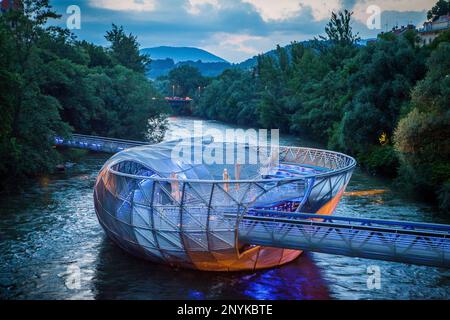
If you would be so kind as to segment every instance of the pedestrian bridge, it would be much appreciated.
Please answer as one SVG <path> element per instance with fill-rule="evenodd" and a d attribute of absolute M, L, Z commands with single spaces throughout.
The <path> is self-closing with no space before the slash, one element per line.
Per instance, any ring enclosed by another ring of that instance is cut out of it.
<path fill-rule="evenodd" d="M 55 138 L 55 145 L 59 146 L 89 150 L 99 152 L 112 153 L 116 153 L 132 147 L 140 146 L 148 144 L 147 142 L 128 140 L 111 138 L 78 134 L 73 134 L 70 138 L 58 137 Z"/>
<path fill-rule="evenodd" d="M 251 244 L 334 254 L 372 259 L 384 260 L 432 266 L 450 267 L 450 226 L 445 225 L 386 220 L 345 217 L 339 216 L 320 216 L 313 214 L 287 213 L 276 211 L 256 211 L 250 212 L 243 216 L 239 224 L 239 237 L 240 241 Z"/>
<path fill-rule="evenodd" d="M 237 228 L 239 242 L 247 244 L 309 251 L 348 256 L 440 267 L 450 267 L 450 225 L 445 225 L 374 219 L 348 217 L 265 210 L 250 209 L 244 214 L 238 214 L 231 212 L 225 213 L 224 217 L 233 221 L 238 221 Z M 148 144 L 144 142 L 75 134 L 69 139 L 55 138 L 55 145 L 60 146 L 85 149 L 100 152 L 115 153 L 130 148 Z"/>

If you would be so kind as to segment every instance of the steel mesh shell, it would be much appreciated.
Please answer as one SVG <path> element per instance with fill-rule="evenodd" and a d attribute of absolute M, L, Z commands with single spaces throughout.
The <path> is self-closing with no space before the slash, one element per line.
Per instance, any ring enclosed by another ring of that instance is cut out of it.
<path fill-rule="evenodd" d="M 301 207 L 301 212 L 332 214 L 351 176 L 355 163 L 352 158 L 342 154 L 328 151 L 304 148 L 279 147 L 280 162 L 315 169 L 311 171 L 306 170 L 306 175 L 282 179 L 265 179 L 258 175 L 259 164 L 244 167 L 245 179 L 237 180 L 222 180 L 221 174 L 225 165 L 214 165 L 194 164 L 173 158 L 172 151 L 179 140 L 157 145 L 132 148 L 118 153 L 105 163 L 98 176 L 94 190 L 95 209 L 100 223 L 110 238 L 129 253 L 149 260 L 170 265 L 203 270 L 220 271 L 250 270 L 270 267 L 286 263 L 298 257 L 299 251 L 276 248 L 254 247 L 239 242 L 238 232 L 241 216 L 255 208 L 263 207 L 270 208 L 279 202 L 294 203 Z"/>

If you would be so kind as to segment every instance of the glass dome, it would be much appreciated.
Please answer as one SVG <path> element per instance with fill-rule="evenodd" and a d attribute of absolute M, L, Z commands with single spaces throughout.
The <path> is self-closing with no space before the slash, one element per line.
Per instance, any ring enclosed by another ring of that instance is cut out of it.
<path fill-rule="evenodd" d="M 234 145 L 233 161 L 228 161 L 229 144 L 217 143 L 207 138 L 195 138 L 189 142 L 178 140 L 154 145 L 135 147 L 118 153 L 108 160 L 99 173 L 94 190 L 95 209 L 99 220 L 109 237 L 126 251 L 142 258 L 171 265 L 211 271 L 227 271 L 250 270 L 273 267 L 291 261 L 300 255 L 301 251 L 257 246 L 239 242 L 239 224 L 243 215 L 264 209 L 323 214 L 332 214 L 336 207 L 350 179 L 355 163 L 354 158 L 335 152 L 305 148 L 284 147 L 274 150 L 267 150 L 249 145 Z M 236 159 L 246 159 L 242 163 Z"/>

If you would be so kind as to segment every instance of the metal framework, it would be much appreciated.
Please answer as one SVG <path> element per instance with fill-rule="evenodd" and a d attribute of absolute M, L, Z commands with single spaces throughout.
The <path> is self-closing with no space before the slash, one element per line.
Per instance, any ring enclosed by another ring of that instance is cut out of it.
<path fill-rule="evenodd" d="M 55 145 L 73 148 L 85 149 L 93 151 L 109 153 L 116 153 L 129 148 L 149 144 L 145 142 L 128 140 L 127 140 L 94 136 L 77 134 L 73 134 L 69 139 L 61 137 L 55 137 Z"/>
<path fill-rule="evenodd" d="M 293 176 L 269 177 L 248 174 L 248 172 L 257 172 L 261 164 L 243 166 L 243 179 L 224 179 L 215 166 L 196 165 L 181 163 L 171 157 L 171 152 L 177 142 L 164 144 L 131 148 L 117 154 L 106 163 L 99 174 L 95 187 L 94 198 L 97 214 L 100 222 L 112 239 L 127 251 L 144 258 L 169 264 L 204 270 L 245 270 L 271 267 L 291 261 L 299 255 L 300 251 L 281 248 L 248 247 L 250 243 L 242 242 L 239 236 L 240 224 L 248 208 L 287 209 L 294 211 L 332 213 L 350 178 L 356 161 L 342 154 L 317 149 L 280 147 L 280 161 L 296 168 L 300 168 L 301 174 Z M 235 214 L 232 219 L 225 214 Z"/>
<path fill-rule="evenodd" d="M 279 152 L 280 162 L 299 166 L 304 172 L 299 175 L 266 178 L 248 175 L 241 179 L 225 179 L 220 175 L 214 175 L 212 168 L 183 164 L 171 159 L 170 152 L 175 146 L 169 143 L 149 146 L 142 142 L 77 135 L 70 140 L 56 139 L 56 144 L 65 146 L 112 153 L 123 150 L 111 158 L 100 171 L 94 190 L 94 199 L 97 216 L 106 233 L 120 246 L 130 253 L 157 262 L 203 270 L 223 271 L 246 270 L 272 267 L 294 260 L 304 250 L 410 263 L 449 267 L 449 226 L 339 217 L 331 217 L 349 181 L 356 163 L 353 158 L 336 152 L 308 148 L 280 147 Z M 242 172 L 258 172 L 253 166 L 244 167 Z"/>
<path fill-rule="evenodd" d="M 257 245 L 268 245 L 278 247 L 367 258 L 442 267 L 450 267 L 450 226 L 446 225 L 430 224 L 398 221 L 328 216 L 320 216 L 308 214 L 295 214 L 276 211 L 270 211 L 258 210 L 245 215 L 239 226 L 239 238 L 243 241 Z"/>

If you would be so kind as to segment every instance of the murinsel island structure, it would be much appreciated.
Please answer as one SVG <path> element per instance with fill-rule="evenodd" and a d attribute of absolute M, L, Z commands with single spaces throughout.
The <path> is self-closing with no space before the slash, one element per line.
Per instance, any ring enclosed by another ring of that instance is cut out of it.
<path fill-rule="evenodd" d="M 303 250 L 443 267 L 450 267 L 450 226 L 444 225 L 332 216 L 350 179 L 356 164 L 355 159 L 340 153 L 310 148 L 280 147 L 268 155 L 267 150 L 247 144 L 233 149 L 245 160 L 256 154 L 257 161 L 240 164 L 221 164 L 192 161 L 197 153 L 207 153 L 214 149 L 225 148 L 225 144 L 202 138 L 193 139 L 188 143 L 179 140 L 150 145 L 140 142 L 79 135 L 74 135 L 70 139 L 56 138 L 56 145 L 88 149 L 96 151 L 117 153 L 107 161 L 99 173 L 94 189 L 95 210 L 102 226 L 110 238 L 127 252 L 145 259 L 174 266 L 209 271 L 237 271 L 269 268 L 285 264 L 299 257 Z M 172 151 L 184 144 L 185 156 L 175 157 Z M 218 163 L 227 163 L 225 158 Z"/>

